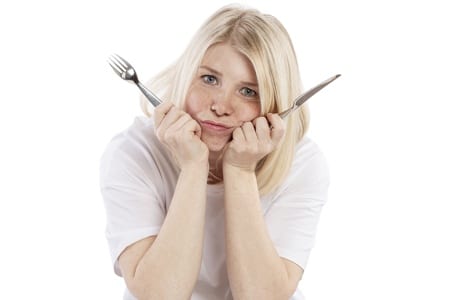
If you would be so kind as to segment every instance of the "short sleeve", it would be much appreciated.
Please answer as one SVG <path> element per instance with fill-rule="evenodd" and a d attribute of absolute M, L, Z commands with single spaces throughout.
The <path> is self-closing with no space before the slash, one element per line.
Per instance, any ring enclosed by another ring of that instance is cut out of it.
<path fill-rule="evenodd" d="M 329 183 L 329 170 L 324 156 L 315 145 L 306 144 L 298 152 L 291 171 L 285 183 L 277 192 L 265 213 L 265 219 L 269 233 L 275 246 L 280 256 L 292 261 L 305 270 L 310 252 L 313 247 L 318 223 L 321 211 L 323 206 L 327 200 L 327 196 Z"/>
<path fill-rule="evenodd" d="M 157 165 L 143 145 L 126 134 L 122 134 L 117 136 L 111 141 L 101 159 L 100 170 L 100 187 L 106 211 L 106 234 L 115 273 L 121 275 L 118 265 L 118 258 L 126 247 L 141 239 L 158 234 L 166 213 L 165 196 Z"/>

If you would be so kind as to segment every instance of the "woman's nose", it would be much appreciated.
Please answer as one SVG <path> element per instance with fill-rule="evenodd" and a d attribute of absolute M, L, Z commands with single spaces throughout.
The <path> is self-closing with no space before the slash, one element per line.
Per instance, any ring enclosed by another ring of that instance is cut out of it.
<path fill-rule="evenodd" d="M 233 105 L 233 96 L 232 92 L 223 92 L 216 95 L 211 106 L 211 110 L 220 116 L 224 115 L 228 115 L 232 114 L 234 110 Z"/>

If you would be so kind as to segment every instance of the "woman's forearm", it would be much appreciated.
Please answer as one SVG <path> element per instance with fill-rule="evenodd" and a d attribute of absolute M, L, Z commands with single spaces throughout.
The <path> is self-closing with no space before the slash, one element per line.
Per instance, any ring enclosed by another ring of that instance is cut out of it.
<path fill-rule="evenodd" d="M 181 171 L 168 213 L 157 237 L 150 248 L 144 255 L 137 266 L 134 280 L 139 286 L 140 293 L 144 299 L 189 299 L 198 277 L 201 262 L 203 243 L 205 216 L 207 172 L 207 168 L 201 168 L 196 164 Z"/>
<path fill-rule="evenodd" d="M 234 299 L 288 299 L 290 295 L 287 287 L 288 275 L 282 260 L 279 256 L 267 232 L 260 205 L 260 201 L 255 174 L 232 166 L 224 166 L 225 195 L 226 234 L 227 256 L 227 267 L 230 284 Z"/>

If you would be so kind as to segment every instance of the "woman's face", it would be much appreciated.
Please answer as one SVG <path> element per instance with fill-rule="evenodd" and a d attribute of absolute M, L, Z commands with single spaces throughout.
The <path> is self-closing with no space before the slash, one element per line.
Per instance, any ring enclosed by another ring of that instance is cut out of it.
<path fill-rule="evenodd" d="M 201 139 L 208 147 L 211 152 L 220 152 L 231 139 L 233 131 L 247 121 L 251 121 L 259 116 L 261 108 L 255 71 L 250 61 L 242 54 L 234 49 L 228 43 L 220 43 L 209 48 L 204 57 L 189 89 L 185 104 L 185 110 L 202 126 Z"/>

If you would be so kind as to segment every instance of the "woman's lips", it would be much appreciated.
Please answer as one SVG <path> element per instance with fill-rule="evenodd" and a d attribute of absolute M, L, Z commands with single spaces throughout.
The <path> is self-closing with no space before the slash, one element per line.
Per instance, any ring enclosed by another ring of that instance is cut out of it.
<path fill-rule="evenodd" d="M 208 120 L 204 121 L 202 121 L 200 122 L 202 127 L 205 129 L 207 129 L 215 131 L 228 131 L 233 128 L 233 127 L 226 124 L 216 122 Z"/>

